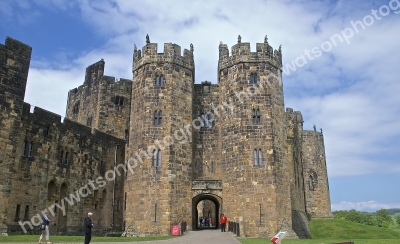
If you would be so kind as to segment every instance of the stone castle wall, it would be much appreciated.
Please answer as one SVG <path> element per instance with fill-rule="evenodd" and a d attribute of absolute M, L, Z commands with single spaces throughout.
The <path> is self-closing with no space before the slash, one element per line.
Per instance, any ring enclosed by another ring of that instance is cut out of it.
<path fill-rule="evenodd" d="M 37 227 L 31 228 L 28 223 L 41 211 L 55 204 L 66 207 L 66 217 L 60 208 L 51 208 L 55 214 L 49 215 L 52 221 L 51 232 L 56 233 L 80 233 L 83 219 L 88 211 L 92 211 L 95 217 L 96 233 L 102 232 L 103 227 L 110 227 L 112 220 L 112 204 L 113 184 L 108 181 L 103 182 L 99 177 L 105 178 L 105 172 L 113 167 L 115 154 L 117 155 L 117 163 L 124 163 L 124 152 L 123 147 L 118 148 L 116 154 L 114 144 L 123 145 L 124 141 L 102 132 L 66 119 L 61 123 L 61 116 L 36 107 L 30 113 L 31 105 L 23 102 L 30 59 L 31 47 L 7 37 L 5 45 L 0 45 L 1 59 L 1 86 L 0 93 L 1 109 L 0 154 L 2 191 L 0 202 L 2 212 L 1 221 L 2 232 L 8 228 L 9 233 L 24 232 L 18 221 L 25 222 L 23 226 L 27 232 L 37 231 Z M 87 192 L 83 191 L 79 201 L 70 199 L 71 205 L 63 199 L 86 185 L 90 179 L 98 181 L 104 187 L 95 187 L 99 184 L 94 183 L 95 188 L 89 187 Z M 121 200 L 117 200 L 114 210 L 114 223 L 121 228 L 122 222 Z M 123 199 L 122 177 L 117 177 L 117 185 L 115 193 L 116 199 Z"/>
<path fill-rule="evenodd" d="M 330 196 L 329 185 L 327 171 L 325 151 L 322 130 L 321 128 L 321 132 L 315 131 L 303 131 L 303 160 L 303 171 L 305 186 L 306 204 L 307 212 L 311 218 L 332 218 Z"/>
<path fill-rule="evenodd" d="M 292 216 L 292 227 L 297 236 L 301 238 L 310 238 L 311 234 L 308 224 L 308 219 L 306 211 L 306 207 L 304 189 L 303 167 L 302 156 L 302 142 L 303 122 L 303 118 L 301 113 L 290 108 L 286 108 L 286 112 L 287 150 L 287 161 L 293 166 L 289 168 L 290 172 L 290 184 Z"/>

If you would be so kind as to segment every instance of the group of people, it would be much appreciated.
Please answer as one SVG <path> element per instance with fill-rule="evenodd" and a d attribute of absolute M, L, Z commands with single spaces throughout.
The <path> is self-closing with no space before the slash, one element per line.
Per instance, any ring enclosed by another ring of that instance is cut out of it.
<path fill-rule="evenodd" d="M 48 211 L 44 211 L 44 214 L 42 218 L 42 223 L 45 227 L 42 231 L 41 235 L 40 235 L 38 244 L 42 244 L 42 239 L 45 238 L 46 240 L 46 244 L 52 244 L 49 240 L 49 228 L 51 220 L 49 219 L 48 215 Z M 85 239 L 84 244 L 89 244 L 91 240 L 91 234 L 93 225 L 91 220 L 92 214 L 90 211 L 87 216 L 84 220 L 83 230 L 85 234 Z M 223 214 L 221 214 L 219 222 L 221 227 L 221 232 L 225 232 L 227 220 L 227 217 Z M 206 223 L 206 218 L 201 218 L 201 222 L 204 227 Z M 207 221 L 210 227 L 212 227 L 211 223 L 211 219 L 210 217 Z"/>
<path fill-rule="evenodd" d="M 42 239 L 45 238 L 46 240 L 46 244 L 51 244 L 51 242 L 49 240 L 49 228 L 51 220 L 49 219 L 47 210 L 45 210 L 42 219 L 42 224 L 44 227 L 40 236 L 38 244 L 42 244 Z M 91 218 L 93 214 L 90 211 L 87 216 L 84 220 L 83 230 L 85 234 L 85 239 L 84 243 L 87 244 L 89 244 L 91 240 L 91 232 L 93 225 L 91 219 Z"/>
<path fill-rule="evenodd" d="M 202 227 L 212 227 L 212 218 L 210 217 L 208 218 L 204 217 L 200 217 L 200 223 Z"/>

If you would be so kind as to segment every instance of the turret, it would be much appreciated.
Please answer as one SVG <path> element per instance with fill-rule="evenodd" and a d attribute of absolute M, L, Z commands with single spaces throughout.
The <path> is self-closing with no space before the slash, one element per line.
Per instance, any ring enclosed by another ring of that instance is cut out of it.
<path fill-rule="evenodd" d="M 151 43 L 148 35 L 145 44 L 141 51 L 135 48 L 133 54 L 133 82 L 131 98 L 131 111 L 129 135 L 129 147 L 126 149 L 132 163 L 135 159 L 141 167 L 134 174 L 128 173 L 128 180 L 125 186 L 127 201 L 126 221 L 128 231 L 143 235 L 169 235 L 171 223 L 182 221 L 191 222 L 190 216 L 191 212 L 190 186 L 192 182 L 192 152 L 190 128 L 184 126 L 191 125 L 194 75 L 193 45 L 190 46 L 190 50 L 185 49 L 182 57 L 180 45 L 165 42 L 163 53 L 157 53 L 157 43 Z"/>

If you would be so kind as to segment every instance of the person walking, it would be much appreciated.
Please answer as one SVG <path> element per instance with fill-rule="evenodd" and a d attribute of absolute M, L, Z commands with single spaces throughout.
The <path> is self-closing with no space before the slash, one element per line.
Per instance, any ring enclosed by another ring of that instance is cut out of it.
<path fill-rule="evenodd" d="M 221 214 L 220 221 L 221 228 L 221 232 L 225 232 L 227 220 L 227 217 L 223 214 Z"/>
<path fill-rule="evenodd" d="M 39 238 L 39 240 L 38 244 L 42 244 L 42 240 L 44 236 L 46 240 L 46 244 L 51 244 L 51 242 L 49 240 L 49 226 L 51 221 L 48 216 L 48 212 L 46 209 L 43 213 L 42 221 L 41 225 L 44 226 L 44 229 L 42 229 L 42 232 Z"/>
<path fill-rule="evenodd" d="M 91 218 L 93 214 L 90 211 L 87 216 L 84 220 L 84 225 L 83 229 L 85 234 L 85 239 L 84 244 L 89 244 L 91 240 L 91 236 L 93 224 L 92 223 Z"/>

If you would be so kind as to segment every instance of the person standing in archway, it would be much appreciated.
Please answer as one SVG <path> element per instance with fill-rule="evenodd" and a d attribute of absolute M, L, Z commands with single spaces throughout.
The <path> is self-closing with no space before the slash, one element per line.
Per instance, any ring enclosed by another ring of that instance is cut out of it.
<path fill-rule="evenodd" d="M 227 217 L 223 214 L 221 214 L 220 221 L 221 228 L 221 232 L 225 232 L 227 220 Z"/>

